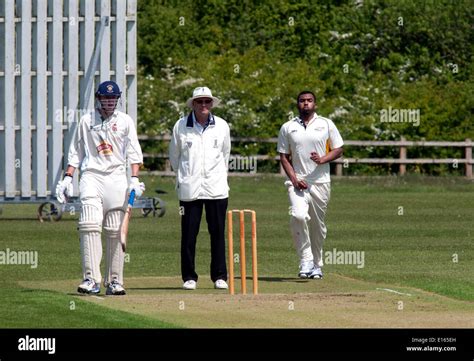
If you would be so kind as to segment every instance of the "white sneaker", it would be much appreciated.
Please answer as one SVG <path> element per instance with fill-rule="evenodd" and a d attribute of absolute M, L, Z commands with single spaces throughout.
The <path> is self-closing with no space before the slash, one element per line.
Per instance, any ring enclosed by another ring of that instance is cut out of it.
<path fill-rule="evenodd" d="M 183 289 L 188 290 L 195 290 L 197 286 L 197 282 L 193 280 L 189 280 L 183 283 Z"/>
<path fill-rule="evenodd" d="M 126 294 L 125 290 L 121 284 L 118 281 L 114 280 L 108 285 L 108 286 L 106 290 L 106 295 L 124 295 Z"/>
<path fill-rule="evenodd" d="M 299 275 L 298 273 L 299 278 L 305 278 L 303 279 L 309 278 L 314 269 L 314 265 L 313 261 L 310 261 L 306 262 L 301 262 L 300 266 Z"/>
<path fill-rule="evenodd" d="M 92 280 L 90 279 L 85 279 L 78 287 L 77 291 L 80 293 L 89 294 L 98 294 L 100 291 L 100 285 Z"/>
<path fill-rule="evenodd" d="M 220 279 L 216 281 L 214 286 L 216 290 L 217 289 L 228 289 L 228 285 L 226 281 L 221 279 Z"/>
<path fill-rule="evenodd" d="M 313 269 L 309 275 L 308 278 L 317 279 L 321 279 L 323 278 L 323 274 L 321 268 L 316 266 L 314 266 Z"/>

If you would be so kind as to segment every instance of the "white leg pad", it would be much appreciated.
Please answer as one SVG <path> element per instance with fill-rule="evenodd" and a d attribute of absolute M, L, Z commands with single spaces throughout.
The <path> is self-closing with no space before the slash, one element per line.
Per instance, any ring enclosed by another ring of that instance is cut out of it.
<path fill-rule="evenodd" d="M 124 211 L 120 209 L 111 209 L 105 216 L 104 228 L 106 240 L 106 271 L 104 285 L 107 286 L 112 280 L 116 280 L 123 285 L 124 254 L 120 241 L 120 229 L 124 215 Z"/>
<path fill-rule="evenodd" d="M 83 204 L 79 221 L 78 227 L 80 235 L 80 242 L 82 263 L 83 275 L 83 279 L 89 278 L 93 280 L 97 283 L 101 282 L 100 264 L 102 256 L 101 231 L 102 217 L 102 213 L 96 206 L 88 204 Z"/>

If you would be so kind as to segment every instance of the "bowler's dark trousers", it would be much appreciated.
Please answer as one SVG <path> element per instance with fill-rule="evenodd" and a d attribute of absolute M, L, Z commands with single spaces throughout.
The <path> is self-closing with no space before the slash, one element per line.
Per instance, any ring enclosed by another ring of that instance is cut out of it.
<path fill-rule="evenodd" d="M 225 226 L 228 198 L 223 199 L 200 199 L 193 201 L 180 201 L 181 211 L 181 266 L 182 278 L 184 282 L 191 280 L 198 281 L 198 276 L 195 270 L 195 256 L 197 236 L 199 232 L 203 209 L 205 208 L 206 217 L 211 243 L 211 261 L 210 270 L 211 280 L 214 282 L 220 279 L 227 281 L 227 274 L 225 250 Z"/>

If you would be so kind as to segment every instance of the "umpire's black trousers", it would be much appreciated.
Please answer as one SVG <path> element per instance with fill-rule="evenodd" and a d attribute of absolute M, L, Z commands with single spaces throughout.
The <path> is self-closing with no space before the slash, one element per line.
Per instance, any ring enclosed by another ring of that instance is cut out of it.
<path fill-rule="evenodd" d="M 184 282 L 191 280 L 198 281 L 198 276 L 195 270 L 195 253 L 197 236 L 199 232 L 202 215 L 204 205 L 206 215 L 206 219 L 211 242 L 211 261 L 210 270 L 211 280 L 214 282 L 220 279 L 227 280 L 227 274 L 225 250 L 225 226 L 228 198 L 224 199 L 200 199 L 193 201 L 180 201 L 181 211 L 181 266 L 182 278 Z"/>

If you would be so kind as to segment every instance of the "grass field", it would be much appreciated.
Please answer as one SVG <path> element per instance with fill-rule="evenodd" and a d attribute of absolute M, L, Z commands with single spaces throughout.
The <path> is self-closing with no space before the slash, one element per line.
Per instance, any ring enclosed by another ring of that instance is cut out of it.
<path fill-rule="evenodd" d="M 230 177 L 230 208 L 249 208 L 257 210 L 260 295 L 233 296 L 213 289 L 209 276 L 210 251 L 206 223 L 202 224 L 197 250 L 198 291 L 192 292 L 181 290 L 179 254 L 180 244 L 179 211 L 172 178 L 147 177 L 147 196 L 153 196 L 155 187 L 169 191 L 162 197 L 167 203 L 167 212 L 163 218 L 144 218 L 135 209 L 129 236 L 128 258 L 125 267 L 127 297 L 83 297 L 75 293 L 81 274 L 78 234 L 76 229 L 77 215 L 65 214 L 59 222 L 40 223 L 36 218 L 37 205 L 5 205 L 0 219 L 0 249 L 38 251 L 38 268 L 32 268 L 28 265 L 0 265 L 0 327 L 102 327 L 106 328 L 137 327 L 141 328 L 180 327 L 474 327 L 474 260 L 473 225 L 474 183 L 462 178 L 351 178 L 333 179 L 331 200 L 327 216 L 328 234 L 324 251 L 357 251 L 365 253 L 363 268 L 353 264 L 326 264 L 324 280 L 301 280 L 297 279 L 298 263 L 289 232 L 288 202 L 282 178 L 268 176 L 251 178 Z M 247 272 L 250 276 L 250 261 Z"/>

